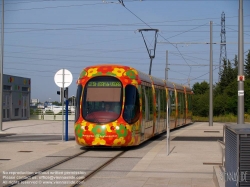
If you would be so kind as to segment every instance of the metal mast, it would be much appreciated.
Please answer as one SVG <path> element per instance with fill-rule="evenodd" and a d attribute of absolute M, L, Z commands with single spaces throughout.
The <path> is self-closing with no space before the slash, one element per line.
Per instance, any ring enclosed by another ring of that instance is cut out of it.
<path fill-rule="evenodd" d="M 225 14 L 226 13 L 222 12 L 221 17 L 221 31 L 220 35 L 221 37 L 220 52 L 219 70 L 219 80 L 217 81 L 220 81 L 222 71 L 221 68 L 222 63 L 223 65 L 223 60 L 227 60 L 226 42 L 226 37 L 225 22 Z"/>

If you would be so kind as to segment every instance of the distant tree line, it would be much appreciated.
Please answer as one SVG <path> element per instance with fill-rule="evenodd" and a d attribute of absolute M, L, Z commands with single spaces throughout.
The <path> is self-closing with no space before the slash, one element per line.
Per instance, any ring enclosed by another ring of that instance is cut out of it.
<path fill-rule="evenodd" d="M 238 91 L 238 83 L 237 79 L 238 73 L 238 59 L 236 54 L 235 57 L 232 61 L 228 60 L 224 60 L 221 68 L 222 70 L 220 74 L 220 78 L 219 82 L 213 85 L 213 115 L 217 116 L 230 114 L 237 115 Z M 207 117 L 209 114 L 209 82 L 204 81 L 198 84 L 198 82 L 194 84 L 192 89 L 194 93 L 193 98 L 193 115 L 198 116 Z M 244 72 L 245 76 L 244 87 L 244 104 L 245 114 L 250 114 L 250 49 L 246 56 L 244 64 Z"/>

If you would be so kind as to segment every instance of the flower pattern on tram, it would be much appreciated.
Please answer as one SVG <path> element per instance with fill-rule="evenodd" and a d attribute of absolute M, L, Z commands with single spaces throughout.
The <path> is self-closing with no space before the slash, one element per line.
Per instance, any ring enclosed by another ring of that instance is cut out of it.
<path fill-rule="evenodd" d="M 117 124 L 118 123 L 115 122 L 111 123 L 106 126 L 107 130 L 107 132 L 115 132 L 116 126 L 117 128 Z"/>
<path fill-rule="evenodd" d="M 127 76 L 131 79 L 135 79 L 136 77 L 136 73 L 132 70 L 128 70 L 126 73 Z"/>
<path fill-rule="evenodd" d="M 138 87 L 138 83 L 137 80 L 132 80 L 132 82 L 131 83 L 137 87 Z"/>
<path fill-rule="evenodd" d="M 136 138 L 132 137 L 130 143 L 129 141 L 128 146 L 134 145 L 135 143 L 135 139 Z"/>
<path fill-rule="evenodd" d="M 86 145 L 86 143 L 84 139 L 79 137 L 78 136 L 77 140 L 80 144 L 85 145 Z"/>
<path fill-rule="evenodd" d="M 111 72 L 107 72 L 106 75 L 113 76 L 115 76 L 115 74 Z"/>
<path fill-rule="evenodd" d="M 83 135 L 83 139 L 84 139 L 87 145 L 92 145 L 93 140 L 94 142 L 95 137 L 93 133 L 94 132 L 88 131 L 84 131 Z"/>
<path fill-rule="evenodd" d="M 98 73 L 97 68 L 91 68 L 89 69 L 88 70 L 88 74 L 87 75 L 88 77 L 92 77 L 94 75 Z"/>
<path fill-rule="evenodd" d="M 129 144 L 132 138 L 132 134 L 131 131 L 128 131 L 126 136 L 124 137 L 125 143 L 125 144 Z"/>
<path fill-rule="evenodd" d="M 87 73 L 84 69 L 81 73 L 79 78 L 83 78 Z"/>
<path fill-rule="evenodd" d="M 125 70 L 122 68 L 113 68 L 115 69 L 111 72 L 113 73 L 118 77 L 122 77 L 123 74 Z"/>
<path fill-rule="evenodd" d="M 106 143 L 107 142 L 103 139 L 99 138 L 95 138 L 95 139 L 92 143 L 92 145 L 105 145 Z"/>
<path fill-rule="evenodd" d="M 97 137 L 101 136 L 101 137 L 105 136 L 106 132 L 106 128 L 105 125 L 96 125 L 92 130 L 92 131 L 95 135 L 95 137 Z"/>
<path fill-rule="evenodd" d="M 132 80 L 126 76 L 121 76 L 120 78 L 122 82 L 126 85 L 127 84 L 131 84 Z"/>
<path fill-rule="evenodd" d="M 127 136 L 128 131 L 124 125 L 120 125 L 119 127 L 120 128 L 116 130 L 118 137 L 123 137 Z"/>
<path fill-rule="evenodd" d="M 75 127 L 75 132 L 77 136 L 81 138 L 83 134 L 84 130 L 82 129 L 80 124 L 76 124 Z"/>
<path fill-rule="evenodd" d="M 106 144 L 110 146 L 113 145 L 114 140 L 118 138 L 117 134 L 114 132 L 107 132 L 105 137 L 104 138 L 106 142 Z"/>
<path fill-rule="evenodd" d="M 102 73 L 103 75 L 108 74 L 109 74 L 109 73 L 114 75 L 114 76 L 116 75 L 112 73 L 113 69 L 114 68 L 107 66 L 103 66 L 105 67 L 99 67 L 97 71 Z"/>
<path fill-rule="evenodd" d="M 121 138 L 115 139 L 113 144 L 117 146 L 123 145 L 125 142 L 124 138 L 123 137 L 119 137 Z"/>

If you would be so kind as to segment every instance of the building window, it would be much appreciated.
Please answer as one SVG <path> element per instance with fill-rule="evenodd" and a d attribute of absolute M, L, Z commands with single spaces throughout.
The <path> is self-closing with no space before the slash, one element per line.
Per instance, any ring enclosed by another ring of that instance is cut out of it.
<path fill-rule="evenodd" d="M 22 91 L 27 91 L 28 93 L 29 89 L 28 87 L 27 87 L 22 87 Z"/>
<path fill-rule="evenodd" d="M 15 116 L 19 116 L 19 108 L 15 108 Z"/>
<path fill-rule="evenodd" d="M 11 86 L 7 85 L 4 85 L 3 88 L 5 90 L 11 90 Z"/>

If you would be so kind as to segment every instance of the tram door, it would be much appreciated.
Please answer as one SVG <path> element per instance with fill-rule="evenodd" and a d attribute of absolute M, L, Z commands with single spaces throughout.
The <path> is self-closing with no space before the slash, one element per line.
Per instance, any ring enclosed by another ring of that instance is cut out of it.
<path fill-rule="evenodd" d="M 159 133 L 159 132 L 162 128 L 161 121 L 160 117 L 161 117 L 160 115 L 161 111 L 161 104 L 160 91 L 159 89 L 155 89 L 156 101 L 156 119 L 155 132 L 154 132 L 155 134 Z"/>
<path fill-rule="evenodd" d="M 10 106 L 11 100 L 10 102 L 11 96 L 10 98 L 10 93 L 3 93 L 3 120 L 5 121 L 10 120 Z"/>
<path fill-rule="evenodd" d="M 165 121 L 165 116 L 166 112 L 163 110 L 167 110 L 165 108 L 166 103 L 165 105 L 166 99 L 166 94 L 163 89 L 156 88 L 155 90 L 156 102 L 156 115 L 155 130 L 155 134 L 160 133 L 163 131 L 164 131 Z"/>
<path fill-rule="evenodd" d="M 153 118 L 153 98 L 152 85 L 145 83 L 145 85 L 142 85 L 142 111 L 143 117 L 142 121 L 145 130 L 144 131 L 144 137 L 141 138 L 144 139 L 142 138 L 148 139 L 153 136 L 153 127 L 154 123 Z"/>
<path fill-rule="evenodd" d="M 27 113 L 28 111 L 28 95 L 26 94 L 22 94 L 22 117 L 23 119 L 27 119 L 28 115 Z"/>
<path fill-rule="evenodd" d="M 143 86 L 141 86 L 141 90 L 142 104 L 142 112 L 141 110 L 142 114 L 141 129 L 141 142 L 144 141 L 145 130 L 146 116 L 146 109 L 147 103 L 146 103 L 147 101 L 145 93 L 145 87 Z"/>

